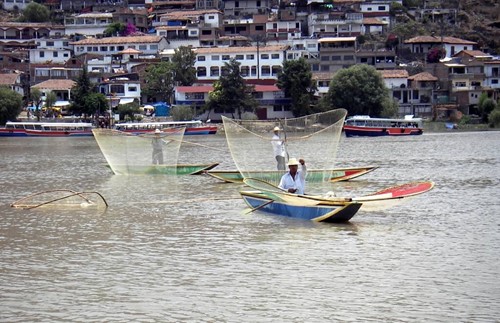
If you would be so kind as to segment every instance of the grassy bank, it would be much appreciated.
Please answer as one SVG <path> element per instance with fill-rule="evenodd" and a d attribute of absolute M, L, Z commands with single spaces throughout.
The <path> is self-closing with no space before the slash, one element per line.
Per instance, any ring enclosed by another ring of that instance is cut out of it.
<path fill-rule="evenodd" d="M 461 131 L 481 131 L 496 130 L 500 129 L 491 128 L 486 124 L 463 124 L 465 125 L 458 124 L 458 129 L 447 129 L 445 125 L 447 122 L 433 121 L 427 121 L 423 123 L 423 128 L 424 132 L 438 132 Z"/>

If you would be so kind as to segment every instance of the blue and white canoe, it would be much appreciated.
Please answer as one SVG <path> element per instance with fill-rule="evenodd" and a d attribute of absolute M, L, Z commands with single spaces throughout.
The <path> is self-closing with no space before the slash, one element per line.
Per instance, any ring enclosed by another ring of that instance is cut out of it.
<path fill-rule="evenodd" d="M 319 222 L 330 222 L 337 223 L 348 222 L 357 212 L 363 203 L 338 201 L 339 202 L 326 202 L 304 199 L 298 196 L 286 196 L 289 198 L 282 198 L 287 195 L 281 195 L 278 197 L 270 192 L 262 191 L 239 191 L 246 204 L 254 210 L 258 210 L 265 213 Z"/>

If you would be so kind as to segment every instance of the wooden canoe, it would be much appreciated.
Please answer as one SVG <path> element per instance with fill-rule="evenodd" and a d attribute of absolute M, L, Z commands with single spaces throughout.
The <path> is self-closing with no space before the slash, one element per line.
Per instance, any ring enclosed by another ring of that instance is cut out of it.
<path fill-rule="evenodd" d="M 377 166 L 366 166 L 364 167 L 359 167 L 337 168 L 330 170 L 307 170 L 307 175 L 306 180 L 309 182 L 318 182 L 323 180 L 327 174 L 331 175 L 329 182 L 346 181 L 366 174 L 378 168 Z M 244 176 L 237 170 L 211 170 L 204 173 L 225 182 L 234 183 L 243 183 Z M 278 176 L 284 173 L 283 171 L 271 170 L 267 171 L 244 172 L 251 175 L 250 177 L 265 180 L 269 180 Z"/>

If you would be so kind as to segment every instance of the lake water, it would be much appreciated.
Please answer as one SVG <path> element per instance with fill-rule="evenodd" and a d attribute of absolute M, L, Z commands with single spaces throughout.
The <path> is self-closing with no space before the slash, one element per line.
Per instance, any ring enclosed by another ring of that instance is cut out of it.
<path fill-rule="evenodd" d="M 342 138 L 338 155 L 338 167 L 376 165 L 380 168 L 351 182 L 332 184 L 321 188 L 356 196 L 410 181 L 431 180 L 437 184 L 433 190 L 388 210 L 373 212 L 360 211 L 348 224 L 337 225 L 300 221 L 248 211 L 238 192 L 242 185 L 222 183 L 208 176 L 115 176 L 105 165 L 105 160 L 93 138 L 0 138 L 0 322 L 333 322 L 337 321 L 382 322 L 500 322 L 500 132 L 449 132 L 402 138 Z M 61 188 L 100 192 L 110 205 L 106 211 L 87 208 L 73 210 L 48 208 L 26 210 L 10 208 L 10 203 L 35 192 Z M 184 137 L 200 145 L 187 147 L 182 157 L 187 162 L 221 162 L 220 169 L 234 169 L 223 135 Z"/>

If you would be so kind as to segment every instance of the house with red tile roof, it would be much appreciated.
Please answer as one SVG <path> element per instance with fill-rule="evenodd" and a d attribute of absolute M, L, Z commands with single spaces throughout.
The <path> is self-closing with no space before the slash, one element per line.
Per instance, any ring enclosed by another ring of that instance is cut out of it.
<path fill-rule="evenodd" d="M 412 53 L 426 55 L 431 49 L 436 48 L 444 48 L 446 52 L 444 56 L 448 58 L 453 56 L 457 53 L 463 50 L 475 50 L 478 44 L 476 42 L 460 39 L 460 38 L 444 36 L 443 37 L 433 36 L 417 36 L 404 41 L 404 47 L 408 48 Z"/>
<path fill-rule="evenodd" d="M 0 74 L 0 86 L 8 87 L 10 89 L 23 96 L 25 95 L 24 90 L 22 82 L 22 73 L 18 73 L 12 72 L 14 73 L 4 73 Z"/>

